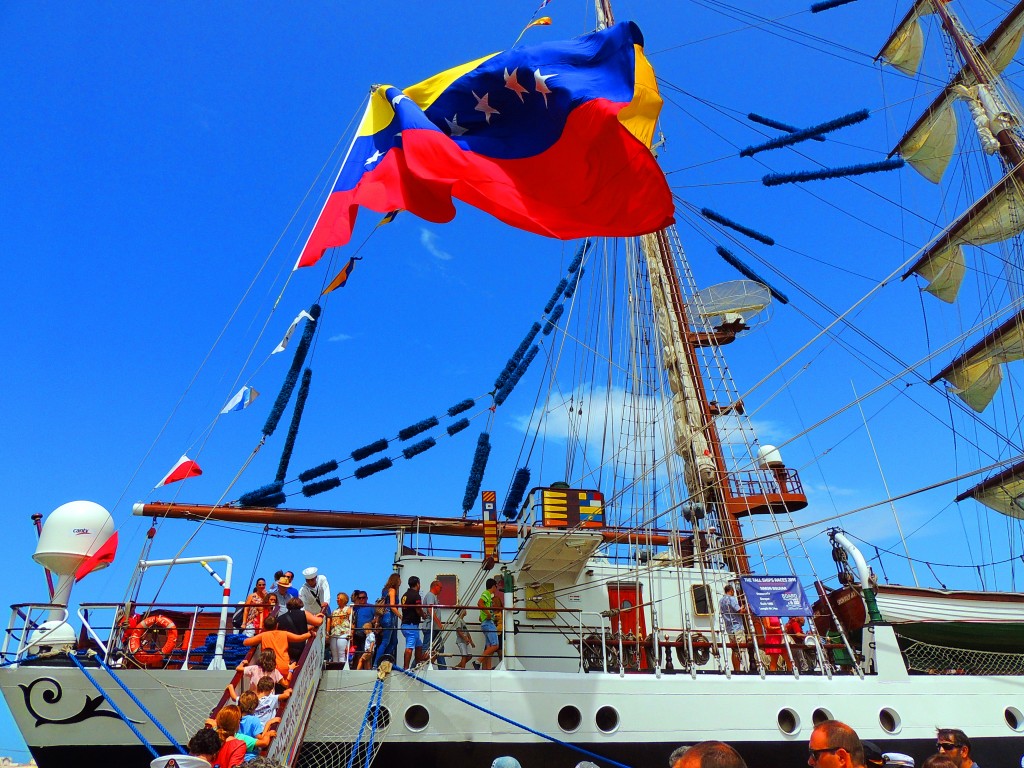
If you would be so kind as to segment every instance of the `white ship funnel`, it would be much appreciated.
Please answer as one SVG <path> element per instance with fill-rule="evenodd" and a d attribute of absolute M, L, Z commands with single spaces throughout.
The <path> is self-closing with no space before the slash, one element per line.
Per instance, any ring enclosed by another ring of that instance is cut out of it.
<path fill-rule="evenodd" d="M 60 506 L 47 517 L 32 559 L 58 576 L 58 582 L 51 602 L 56 605 L 67 606 L 76 570 L 112 537 L 115 531 L 114 522 L 109 512 L 98 504 L 88 501 L 73 501 Z M 96 567 L 106 567 L 104 562 Z"/>

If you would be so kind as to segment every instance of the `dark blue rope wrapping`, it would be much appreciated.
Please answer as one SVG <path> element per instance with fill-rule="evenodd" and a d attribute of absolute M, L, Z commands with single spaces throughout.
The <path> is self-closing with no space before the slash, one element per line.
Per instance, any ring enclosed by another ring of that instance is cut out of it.
<path fill-rule="evenodd" d="M 298 479 L 304 483 L 323 475 L 336 470 L 339 465 L 337 461 L 332 459 L 317 466 L 306 470 L 298 475 Z"/>
<path fill-rule="evenodd" d="M 436 441 L 433 437 L 429 437 L 403 449 L 402 451 L 403 455 L 406 459 L 410 459 L 436 445 Z"/>
<path fill-rule="evenodd" d="M 430 417 L 400 430 L 398 436 L 402 442 L 434 427 L 438 426 L 439 422 L 436 416 L 430 416 Z"/>
<path fill-rule="evenodd" d="M 393 467 L 393 461 L 389 458 L 385 457 L 372 463 L 357 467 L 353 475 L 358 479 L 362 479 L 376 473 L 387 469 Z"/>
<path fill-rule="evenodd" d="M 567 271 L 570 274 L 575 273 L 580 266 L 585 256 L 591 245 L 591 241 L 588 238 L 581 243 L 573 260 L 568 266 Z"/>
<path fill-rule="evenodd" d="M 447 427 L 446 430 L 449 436 L 453 436 L 470 426 L 470 422 L 467 417 L 455 422 Z"/>
<path fill-rule="evenodd" d="M 449 417 L 453 417 L 470 409 L 475 405 L 475 399 L 469 398 L 463 400 L 447 409 L 447 414 Z"/>
<path fill-rule="evenodd" d="M 508 494 L 503 505 L 502 512 L 503 516 L 507 519 L 512 519 L 516 516 L 530 479 L 531 474 L 529 469 L 525 467 L 520 467 L 516 472 Z"/>
<path fill-rule="evenodd" d="M 261 498 L 256 506 L 273 507 L 277 507 L 285 503 L 286 499 L 286 495 L 282 492 Z"/>
<path fill-rule="evenodd" d="M 468 512 L 474 505 L 483 477 L 491 447 L 489 441 L 489 433 L 483 431 L 479 436 L 463 501 L 463 511 Z"/>
<path fill-rule="evenodd" d="M 772 296 L 782 303 L 787 304 L 789 299 L 786 296 L 775 289 L 772 285 L 762 278 L 728 250 L 721 246 L 716 246 L 717 253 L 725 260 L 745 276 L 752 280 L 765 286 L 770 292 Z"/>
<path fill-rule="evenodd" d="M 500 405 L 504 402 L 525 373 L 532 362 L 539 352 L 539 347 L 535 345 L 531 349 L 515 371 L 503 387 L 495 394 L 494 401 L 496 405 Z"/>
<path fill-rule="evenodd" d="M 564 312 L 564 304 L 559 304 L 551 313 L 546 322 L 543 329 L 543 334 L 548 335 L 552 332 L 557 322 L 561 317 Z"/>
<path fill-rule="evenodd" d="M 533 729 L 526 725 L 515 721 L 460 696 L 429 681 L 401 667 L 395 666 L 394 669 L 399 671 L 411 678 L 479 711 L 492 716 L 506 723 L 546 740 L 570 749 L 606 764 L 623 768 L 631 768 L 626 765 L 610 759 L 573 744 Z"/>
<path fill-rule="evenodd" d="M 98 655 L 93 657 L 97 662 L 161 732 L 168 740 L 174 748 L 178 750 L 180 754 L 186 754 L 186 750 L 177 741 L 173 736 L 155 717 L 150 711 L 123 682 L 115 673 L 113 669 Z"/>
<path fill-rule="evenodd" d="M 541 329 L 540 323 L 534 322 L 528 333 L 520 343 L 513 355 L 507 362 L 504 368 L 495 381 L 495 390 L 500 390 L 505 384 L 509 378 L 519 365 L 524 355 L 532 342 Z"/>
<path fill-rule="evenodd" d="M 565 299 L 570 299 L 573 295 L 579 284 L 586 269 L 580 269 L 575 279 L 571 280 L 568 285 L 563 294 Z"/>
<path fill-rule="evenodd" d="M 860 175 L 871 173 L 898 169 L 904 167 L 905 161 L 900 157 L 896 157 L 882 161 L 835 168 L 828 168 L 815 171 L 805 171 L 789 173 L 775 173 L 765 175 L 762 179 L 763 185 L 768 187 L 780 185 L 786 183 L 797 183 L 809 181 Z"/>
<path fill-rule="evenodd" d="M 550 312 L 558 301 L 561 295 L 568 285 L 568 278 L 563 277 L 556 286 L 556 288 L 544 307 L 543 311 L 544 315 Z"/>
<path fill-rule="evenodd" d="M 342 481 L 339 478 L 335 477 L 307 484 L 302 487 L 302 492 L 304 496 L 311 497 L 340 486 Z"/>
<path fill-rule="evenodd" d="M 68 655 L 76 666 L 81 670 L 88 680 L 113 709 L 116 713 L 151 753 L 155 759 L 159 754 L 136 726 L 130 720 L 115 702 L 104 692 L 102 688 L 92 675 L 86 669 L 77 658 L 73 652 L 68 652 Z"/>
<path fill-rule="evenodd" d="M 805 129 L 801 129 L 780 137 L 775 138 L 756 146 L 750 146 L 740 151 L 740 157 L 749 157 L 759 152 L 784 147 L 807 140 L 825 133 L 831 132 L 868 119 L 870 113 L 867 109 L 863 109 Z"/>
<path fill-rule="evenodd" d="M 376 713 L 375 698 L 378 693 L 378 689 L 383 688 L 383 681 L 379 677 L 375 682 L 364 716 L 360 725 L 359 731 L 351 754 L 346 768 L 352 768 L 362 741 L 362 736 L 368 719 L 371 712 L 374 712 L 374 721 L 376 721 Z"/>
<path fill-rule="evenodd" d="M 313 317 L 312 321 L 306 320 L 302 336 L 293 358 L 292 364 L 286 376 L 285 381 L 263 428 L 263 434 L 268 437 L 275 431 L 297 381 L 299 373 L 303 365 L 317 325 L 316 321 L 322 312 L 319 304 L 313 304 L 308 313 Z"/>
<path fill-rule="evenodd" d="M 306 368 L 296 398 L 295 406 L 276 475 L 276 479 L 279 483 L 284 481 L 293 451 L 304 408 L 309 391 L 312 373 L 310 368 Z"/>
<path fill-rule="evenodd" d="M 849 3 L 854 2 L 854 0 L 824 0 L 826 1 L 812 4 L 810 8 L 811 13 L 817 13 L 826 10 Z"/>
<path fill-rule="evenodd" d="M 769 236 L 740 224 L 708 208 L 701 208 L 701 214 L 707 218 L 741 233 L 751 238 L 770 246 L 775 244 L 774 239 Z"/>
<path fill-rule="evenodd" d="M 799 129 L 794 126 L 759 115 L 755 113 L 749 113 L 747 116 L 750 120 L 764 125 L 791 133 L 795 132 Z M 810 138 L 816 141 L 822 142 L 826 141 L 826 137 L 818 135 Z"/>
<path fill-rule="evenodd" d="M 375 453 L 385 450 L 388 446 L 388 439 L 381 438 L 371 443 L 356 449 L 351 452 L 351 458 L 357 461 L 361 460 Z"/>
<path fill-rule="evenodd" d="M 283 487 L 283 482 L 273 482 L 251 491 L 240 496 L 238 502 L 243 506 L 257 506 L 266 498 L 281 492 Z"/>

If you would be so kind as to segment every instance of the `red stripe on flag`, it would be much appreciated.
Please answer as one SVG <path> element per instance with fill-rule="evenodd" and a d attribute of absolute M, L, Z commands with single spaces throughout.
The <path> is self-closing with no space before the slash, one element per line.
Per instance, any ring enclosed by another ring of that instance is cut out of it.
<path fill-rule="evenodd" d="M 93 571 L 106 566 L 113 562 L 115 558 L 118 542 L 118 535 L 116 530 L 113 535 L 92 555 L 79 566 L 75 573 L 75 581 L 76 583 Z"/>

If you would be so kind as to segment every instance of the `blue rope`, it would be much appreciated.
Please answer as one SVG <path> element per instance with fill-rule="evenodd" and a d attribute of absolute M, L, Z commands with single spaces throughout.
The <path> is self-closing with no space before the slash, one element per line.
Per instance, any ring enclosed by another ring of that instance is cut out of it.
<path fill-rule="evenodd" d="M 101 658 L 98 655 L 94 657 L 98 663 L 149 719 L 162 733 L 180 754 L 187 754 L 187 752 L 172 735 L 155 717 L 115 673 L 113 669 Z"/>
<path fill-rule="evenodd" d="M 420 677 L 404 668 L 396 666 L 394 668 L 411 678 L 453 698 L 456 700 L 515 727 L 519 728 L 541 738 L 568 748 L 589 757 L 619 768 L 630 768 L 630 767 L 573 744 L 538 731 L 494 712 Z"/>
<path fill-rule="evenodd" d="M 366 723 L 371 711 L 374 711 L 374 701 L 379 689 L 383 687 L 383 681 L 378 678 L 375 682 L 374 687 L 367 705 L 367 709 L 361 722 L 358 734 L 356 739 L 349 759 L 346 768 L 352 768 L 355 761 L 358 750 L 362 742 L 362 738 Z M 375 715 L 374 720 L 377 720 Z"/>
<path fill-rule="evenodd" d="M 129 719 L 113 700 L 107 695 L 99 684 L 77 658 L 73 652 L 68 652 L 68 656 L 73 662 L 83 673 L 89 681 L 97 690 L 103 698 L 107 701 L 117 714 L 139 739 L 151 753 L 154 758 L 159 757 L 159 753 L 157 751 Z"/>
<path fill-rule="evenodd" d="M 374 743 L 376 735 L 377 725 L 380 719 L 380 710 L 384 686 L 382 680 L 378 679 L 374 691 L 376 698 L 372 708 L 372 718 L 371 731 L 367 746 L 365 768 L 370 768 L 373 755 L 373 751 L 372 747 Z"/>

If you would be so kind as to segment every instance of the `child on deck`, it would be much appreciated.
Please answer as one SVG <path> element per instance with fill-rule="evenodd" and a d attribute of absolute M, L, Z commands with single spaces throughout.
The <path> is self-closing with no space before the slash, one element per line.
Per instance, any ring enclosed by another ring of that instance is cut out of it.
<path fill-rule="evenodd" d="M 237 704 L 240 710 L 241 716 L 238 733 L 256 739 L 261 735 L 264 728 L 264 724 L 254 713 L 259 702 L 259 697 L 253 690 L 249 690 L 242 693 L 237 700 Z"/>
<path fill-rule="evenodd" d="M 263 650 L 272 650 L 275 654 L 277 671 L 284 677 L 288 675 L 290 662 L 288 651 L 288 644 L 304 642 L 312 637 L 312 633 L 307 632 L 300 635 L 277 629 L 277 618 L 269 615 L 264 622 L 264 631 L 254 637 L 246 638 L 243 642 L 244 646 L 260 645 Z"/>
<path fill-rule="evenodd" d="M 290 697 L 293 689 L 289 688 L 281 694 L 274 694 L 274 682 L 269 676 L 265 676 L 257 682 L 256 693 L 259 698 L 254 714 L 264 726 L 276 717 L 280 702 L 285 701 Z"/>
<path fill-rule="evenodd" d="M 220 768 L 236 768 L 244 764 L 246 752 L 252 752 L 255 758 L 256 750 L 266 748 L 276 735 L 276 731 L 271 729 L 278 723 L 279 718 L 268 722 L 259 738 L 238 734 L 241 717 L 241 712 L 238 706 L 229 704 L 219 710 L 215 721 L 207 721 L 208 725 L 215 727 L 221 743 L 221 747 L 214 764 Z"/>
<path fill-rule="evenodd" d="M 376 646 L 376 636 L 371 623 L 368 622 L 363 624 L 363 629 L 365 633 L 365 638 L 364 651 L 357 663 L 356 669 L 360 670 L 365 669 L 371 669 L 373 657 Z"/>
<path fill-rule="evenodd" d="M 456 639 L 456 643 L 461 654 L 461 661 L 454 667 L 457 669 L 465 669 L 472 657 L 470 646 L 475 648 L 475 644 L 464 620 L 466 613 L 465 609 L 459 609 L 455 623 Z"/>
<path fill-rule="evenodd" d="M 271 649 L 261 651 L 255 656 L 252 664 L 248 665 L 239 664 L 235 669 L 244 673 L 239 687 L 239 691 L 254 690 L 259 679 L 265 675 L 273 678 L 275 683 L 282 685 L 282 690 L 290 684 L 291 666 L 286 677 L 277 670 L 276 663 L 276 655 Z"/>

